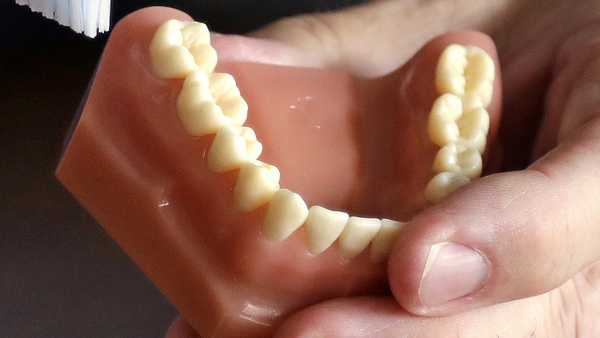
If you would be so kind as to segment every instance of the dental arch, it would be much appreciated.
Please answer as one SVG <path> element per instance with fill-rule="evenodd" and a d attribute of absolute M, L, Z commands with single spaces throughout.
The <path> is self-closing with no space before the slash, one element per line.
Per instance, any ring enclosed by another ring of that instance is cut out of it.
<path fill-rule="evenodd" d="M 263 147 L 252 129 L 244 126 L 248 112 L 248 105 L 241 95 L 234 78 L 229 74 L 214 72 L 217 62 L 217 53 L 210 44 L 210 32 L 204 23 L 168 20 L 159 27 L 150 43 L 150 55 L 154 72 L 159 78 L 184 80 L 177 102 L 177 114 L 186 132 L 193 136 L 215 135 L 207 156 L 208 168 L 217 173 L 239 170 L 233 192 L 235 204 L 240 212 L 249 212 L 268 204 L 262 228 L 262 235 L 273 241 L 283 241 L 304 225 L 308 252 L 317 255 L 327 250 L 337 241 L 340 253 L 349 259 L 357 256 L 370 246 L 370 258 L 377 263 L 386 259 L 397 236 L 405 223 L 393 220 L 350 216 L 346 212 L 330 210 L 320 206 L 308 207 L 300 195 L 279 185 L 280 173 L 276 167 L 258 160 Z M 453 44 L 447 47 L 440 57 L 436 72 L 436 85 L 439 96 L 434 103 L 428 119 L 428 133 L 432 142 L 440 147 L 432 167 L 434 174 L 424 192 L 426 199 L 434 204 L 481 174 L 482 159 L 489 127 L 489 116 L 486 110 L 492 99 L 495 65 L 487 53 L 480 48 Z"/>

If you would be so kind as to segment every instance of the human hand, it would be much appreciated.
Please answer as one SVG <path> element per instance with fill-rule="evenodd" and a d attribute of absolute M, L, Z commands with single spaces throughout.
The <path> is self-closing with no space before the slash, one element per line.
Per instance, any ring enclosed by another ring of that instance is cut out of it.
<path fill-rule="evenodd" d="M 452 29 L 471 28 L 489 33 L 496 41 L 503 69 L 504 108 L 499 140 L 491 152 L 499 168 L 520 170 L 493 174 L 462 189 L 437 206 L 425 211 L 413 220 L 401 237 L 389 262 L 389 281 L 396 299 L 370 298 L 332 300 L 309 308 L 288 319 L 279 332 L 280 337 L 318 336 L 335 337 L 380 337 L 404 335 L 426 337 L 518 337 L 522 336 L 577 337 L 597 336 L 600 329 L 595 320 L 600 312 L 600 226 L 600 210 L 595 200 L 600 190 L 600 122 L 595 105 L 600 98 L 600 61 L 595 37 L 599 32 L 592 1 L 580 2 L 575 6 L 555 1 L 528 3 L 509 1 L 486 3 L 435 1 L 417 5 L 391 1 L 380 1 L 339 13 L 314 15 L 286 19 L 257 32 L 256 36 L 280 40 L 304 50 L 327 65 L 341 67 L 366 76 L 384 74 L 398 67 L 421 45 L 432 36 Z M 431 269 L 425 279 L 422 274 L 432 244 L 454 242 L 461 246 L 445 246 L 441 252 L 451 254 L 442 270 Z M 168 337 L 192 337 L 184 323 L 179 321 L 172 328 Z M 366 31 L 363 20 L 379 23 Z M 480 259 L 466 247 L 474 249 L 486 258 Z M 470 267 L 467 263 L 483 262 L 484 266 Z"/>

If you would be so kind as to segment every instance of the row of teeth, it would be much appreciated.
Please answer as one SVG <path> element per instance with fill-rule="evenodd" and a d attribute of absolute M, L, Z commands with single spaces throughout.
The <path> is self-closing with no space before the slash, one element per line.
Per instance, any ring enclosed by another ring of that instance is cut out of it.
<path fill-rule="evenodd" d="M 434 160 L 432 168 L 435 175 L 429 182 L 425 190 L 425 198 L 432 203 L 437 203 L 454 191 L 481 175 L 482 167 L 482 155 L 485 150 L 490 121 L 489 115 L 486 110 L 492 99 L 495 74 L 495 65 L 491 57 L 483 50 L 477 47 L 452 44 L 447 47 L 440 56 L 436 71 L 436 84 L 437 90 L 440 95 L 434 102 L 429 116 L 428 131 L 431 141 L 440 148 Z"/>
<path fill-rule="evenodd" d="M 213 72 L 217 63 L 217 53 L 210 44 L 210 32 L 203 23 L 168 20 L 158 29 L 150 45 L 150 52 L 155 74 L 164 79 L 185 79 L 177 101 L 177 114 L 186 132 L 194 137 L 216 134 L 207 155 L 207 165 L 210 170 L 218 173 L 239 170 L 233 193 L 236 206 L 241 212 L 250 212 L 264 205 L 268 206 L 262 229 L 263 236 L 272 241 L 283 241 L 304 225 L 306 246 L 313 255 L 323 253 L 337 241 L 340 253 L 347 258 L 356 257 L 370 245 L 370 256 L 373 261 L 380 262 L 385 260 L 404 223 L 386 219 L 355 217 L 344 212 L 329 210 L 320 206 L 308 207 L 300 194 L 280 187 L 280 173 L 277 167 L 258 160 L 262 150 L 262 145 L 251 128 L 243 126 L 248 115 L 248 105 L 242 97 L 234 79 L 230 74 Z"/>

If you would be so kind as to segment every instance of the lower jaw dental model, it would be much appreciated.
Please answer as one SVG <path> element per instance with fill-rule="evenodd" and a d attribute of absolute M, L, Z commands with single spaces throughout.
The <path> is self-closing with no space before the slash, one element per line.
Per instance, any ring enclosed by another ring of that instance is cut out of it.
<path fill-rule="evenodd" d="M 160 22 L 125 26 L 110 39 L 82 113 L 57 170 L 57 176 L 164 293 L 202 337 L 269 337 L 280 320 L 294 311 L 318 301 L 341 296 L 363 294 L 384 288 L 385 261 L 407 218 L 430 203 L 436 203 L 480 175 L 490 121 L 486 109 L 492 100 L 496 70 L 493 59 L 479 47 L 452 44 L 443 50 L 434 69 L 433 93 L 425 93 L 431 109 L 416 124 L 400 131 L 415 144 L 402 145 L 382 131 L 398 127 L 383 113 L 380 121 L 366 113 L 367 107 L 379 107 L 392 91 L 379 90 L 389 86 L 389 81 L 359 80 L 338 71 L 236 62 L 219 63 L 205 24 L 164 19 Z M 409 163 L 415 174 L 399 181 L 395 179 Z M 366 125 L 381 127 L 381 132 L 370 133 L 359 128 Z M 414 159 L 401 163 L 391 158 L 397 153 L 400 159 Z M 362 216 L 351 216 L 343 210 L 358 211 Z M 265 134 L 265 151 L 258 136 Z M 361 217 L 384 214 L 390 218 Z M 385 160 L 366 160 L 372 156 Z M 311 205 L 308 201 L 329 206 Z"/>

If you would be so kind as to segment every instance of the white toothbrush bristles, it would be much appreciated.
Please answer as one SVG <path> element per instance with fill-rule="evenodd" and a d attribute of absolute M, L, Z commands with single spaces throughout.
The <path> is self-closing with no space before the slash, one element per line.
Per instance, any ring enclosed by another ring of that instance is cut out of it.
<path fill-rule="evenodd" d="M 110 27 L 110 14 L 111 0 L 14 0 L 19 5 L 29 6 L 32 11 L 41 13 L 44 17 L 55 20 L 62 25 L 71 27 L 75 32 L 84 34 L 89 37 L 94 38 L 98 33 L 103 33 L 108 31 Z"/>

